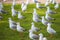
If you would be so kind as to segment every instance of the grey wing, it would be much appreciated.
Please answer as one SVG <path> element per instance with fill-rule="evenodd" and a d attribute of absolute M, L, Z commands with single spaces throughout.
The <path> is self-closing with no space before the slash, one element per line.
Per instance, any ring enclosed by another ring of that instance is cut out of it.
<path fill-rule="evenodd" d="M 15 10 L 14 10 L 16 14 L 19 13 Z"/>
<path fill-rule="evenodd" d="M 45 21 L 46 26 L 49 22 Z"/>
<path fill-rule="evenodd" d="M 15 29 L 17 28 L 16 25 L 13 25 L 12 28 Z"/>
<path fill-rule="evenodd" d="M 42 18 L 38 15 L 37 14 L 38 18 Z"/>
<path fill-rule="evenodd" d="M 40 6 L 39 8 L 46 8 L 44 6 Z"/>
<path fill-rule="evenodd" d="M 37 22 L 41 22 L 41 20 L 40 19 L 36 19 Z"/>
<path fill-rule="evenodd" d="M 17 25 L 16 22 L 12 21 L 14 25 Z"/>
<path fill-rule="evenodd" d="M 51 32 L 55 34 L 57 32 L 53 29 L 51 29 Z"/>
<path fill-rule="evenodd" d="M 51 9 L 50 13 L 53 14 L 57 13 L 55 11 L 54 13 Z"/>
<path fill-rule="evenodd" d="M 1 13 L 6 14 L 7 12 L 8 11 L 2 10 L 1 9 Z"/>
<path fill-rule="evenodd" d="M 37 29 L 36 27 L 36 31 L 39 31 L 38 27 Z"/>
<path fill-rule="evenodd" d="M 52 20 L 52 18 L 50 17 L 48 17 L 48 20 Z"/>
<path fill-rule="evenodd" d="M 33 37 L 34 39 L 38 39 L 40 37 L 38 35 L 34 35 Z"/>

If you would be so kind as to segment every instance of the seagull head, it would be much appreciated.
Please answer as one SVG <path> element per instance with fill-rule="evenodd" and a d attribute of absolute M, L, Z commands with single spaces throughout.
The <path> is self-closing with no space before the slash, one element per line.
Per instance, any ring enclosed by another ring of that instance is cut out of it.
<path fill-rule="evenodd" d="M 22 1 L 22 4 L 25 5 L 25 3 L 26 2 Z"/>
<path fill-rule="evenodd" d="M 47 6 L 47 10 L 50 10 L 50 8 L 51 7 Z"/>
<path fill-rule="evenodd" d="M 36 11 L 35 7 L 33 10 Z"/>
<path fill-rule="evenodd" d="M 34 7 L 33 11 L 34 10 L 33 14 L 36 15 L 36 9 Z"/>
<path fill-rule="evenodd" d="M 43 19 L 44 19 L 44 16 L 40 17 Z"/>
<path fill-rule="evenodd" d="M 56 2 L 56 5 L 58 5 L 58 2 Z"/>
<path fill-rule="evenodd" d="M 44 36 L 43 40 L 47 40 L 46 36 L 45 38 Z"/>
<path fill-rule="evenodd" d="M 40 32 L 39 36 L 43 36 L 42 32 L 41 34 Z"/>
<path fill-rule="evenodd" d="M 35 22 L 30 23 L 33 25 L 34 23 Z"/>
<path fill-rule="evenodd" d="M 48 25 L 49 28 L 51 25 L 51 23 L 46 24 Z"/>

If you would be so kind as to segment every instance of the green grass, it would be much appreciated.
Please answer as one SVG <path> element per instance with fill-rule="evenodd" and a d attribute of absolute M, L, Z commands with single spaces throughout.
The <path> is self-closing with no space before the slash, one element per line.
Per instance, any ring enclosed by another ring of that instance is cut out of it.
<path fill-rule="evenodd" d="M 19 20 L 18 19 L 16 15 L 16 17 L 12 17 L 11 14 L 11 4 L 4 4 L 4 10 L 8 11 L 8 14 L 0 14 L 1 15 L 4 17 L 1 21 L 0 19 L 0 40 L 31 40 L 29 37 L 28 33 L 30 33 L 27 31 L 30 29 L 32 20 L 32 16 L 33 8 L 35 8 L 35 4 L 32 4 L 28 5 L 28 8 L 26 12 L 21 12 L 24 17 L 25 15 L 25 19 Z M 35 26 L 39 27 L 37 28 L 42 28 L 42 30 L 36 33 L 38 34 L 42 32 L 44 35 L 44 36 L 48 38 L 48 40 L 60 40 L 60 8 L 56 10 L 54 10 L 53 5 L 52 6 L 50 5 L 52 10 L 53 10 L 57 12 L 57 13 L 51 16 L 57 19 L 54 21 L 53 20 L 51 21 L 55 23 L 52 24 L 52 28 L 54 28 L 57 32 L 57 34 L 52 38 L 48 37 L 51 36 L 47 33 L 46 29 L 46 25 L 45 27 L 41 22 L 35 23 Z M 26 29 L 28 30 L 25 32 L 21 35 L 19 32 L 11 30 L 9 27 L 8 20 L 9 17 L 11 17 L 14 21 L 19 22 L 20 22 L 21 26 L 25 28 Z M 41 16 L 45 16 L 45 14 L 46 8 L 44 9 L 37 9 L 37 13 Z M 21 11 L 21 5 L 17 4 L 15 7 L 15 8 L 17 11 Z M 22 35 L 23 35 L 23 36 L 22 37 Z"/>

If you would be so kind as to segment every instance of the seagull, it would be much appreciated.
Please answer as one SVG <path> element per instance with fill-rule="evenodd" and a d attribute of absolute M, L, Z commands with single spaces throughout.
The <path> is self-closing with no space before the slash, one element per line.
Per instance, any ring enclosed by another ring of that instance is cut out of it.
<path fill-rule="evenodd" d="M 22 1 L 21 8 L 22 9 L 24 7 L 25 3 L 23 2 Z"/>
<path fill-rule="evenodd" d="M 39 35 L 34 34 L 32 30 L 29 30 L 29 38 L 33 40 L 37 40 L 39 37 Z"/>
<path fill-rule="evenodd" d="M 21 27 L 19 22 L 17 22 L 17 31 L 20 32 L 24 32 L 26 30 L 22 27 Z"/>
<path fill-rule="evenodd" d="M 16 4 L 16 0 L 13 0 L 13 1 L 12 5 L 15 6 Z"/>
<path fill-rule="evenodd" d="M 23 17 L 19 11 L 18 12 L 18 19 L 23 19 L 24 17 L 24 15 Z"/>
<path fill-rule="evenodd" d="M 45 6 L 49 6 L 49 2 L 47 1 L 46 0 Z"/>
<path fill-rule="evenodd" d="M 27 4 L 25 3 L 22 8 L 22 12 L 26 11 L 27 7 Z"/>
<path fill-rule="evenodd" d="M 17 25 L 15 21 L 14 22 L 11 18 L 7 18 L 9 19 L 9 23 L 13 23 L 11 24 Z"/>
<path fill-rule="evenodd" d="M 57 2 L 56 5 L 55 4 L 54 8 L 57 9 L 59 8 L 59 4 Z"/>
<path fill-rule="evenodd" d="M 51 14 L 56 14 L 56 12 L 53 12 L 50 8 L 48 5 L 46 13 Z"/>
<path fill-rule="evenodd" d="M 0 9 L 4 8 L 3 7 L 3 5 L 1 1 L 0 3 Z"/>
<path fill-rule="evenodd" d="M 17 12 L 18 13 L 14 8 L 14 6 L 12 6 L 11 12 L 12 10 L 12 15 L 13 17 L 16 16 Z"/>
<path fill-rule="evenodd" d="M 16 22 L 12 21 L 12 20 L 13 19 L 9 18 L 9 25 L 10 29 L 15 30 L 16 30 L 16 25 L 17 27 Z"/>
<path fill-rule="evenodd" d="M 33 21 L 36 22 L 41 22 L 41 19 L 38 19 L 41 17 L 37 14 L 36 9 L 34 9 L 33 16 Z"/>
<path fill-rule="evenodd" d="M 50 20 L 54 20 L 56 19 L 51 17 L 47 14 L 49 13 L 46 13 L 45 17 L 48 21 Z"/>
<path fill-rule="evenodd" d="M 2 13 L 3 9 L 3 5 L 1 1 L 0 3 L 0 13 Z"/>
<path fill-rule="evenodd" d="M 37 9 L 41 8 L 41 9 L 46 7 L 42 6 L 41 5 L 38 1 L 38 3 L 36 3 L 36 8 L 39 8 Z"/>
<path fill-rule="evenodd" d="M 49 22 L 45 20 L 44 16 L 42 16 L 42 24 L 47 25 Z"/>
<path fill-rule="evenodd" d="M 54 0 L 52 2 L 52 4 L 56 4 L 56 1 Z"/>
<path fill-rule="evenodd" d="M 38 32 L 40 29 L 36 27 L 35 26 L 33 22 L 30 24 L 32 24 L 31 29 L 33 32 Z"/>
<path fill-rule="evenodd" d="M 38 8 L 39 10 L 40 4 L 38 3 L 36 3 L 36 8 Z"/>
<path fill-rule="evenodd" d="M 51 23 L 46 24 L 48 25 L 47 28 L 47 32 L 52 35 L 49 36 L 53 37 L 51 36 L 57 33 L 56 32 L 52 27 L 51 29 Z"/>
<path fill-rule="evenodd" d="M 0 13 L 3 14 L 7 14 L 7 11 L 3 10 L 3 5 L 1 1 L 0 3 Z"/>
<path fill-rule="evenodd" d="M 46 36 L 45 38 L 44 36 L 43 40 L 47 40 Z"/>
<path fill-rule="evenodd" d="M 39 40 L 43 40 L 43 34 L 41 32 L 39 35 Z"/>

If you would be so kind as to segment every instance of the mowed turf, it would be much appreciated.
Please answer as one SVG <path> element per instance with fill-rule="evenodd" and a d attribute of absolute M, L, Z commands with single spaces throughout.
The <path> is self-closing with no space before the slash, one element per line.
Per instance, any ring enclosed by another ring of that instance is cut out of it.
<path fill-rule="evenodd" d="M 21 11 L 21 5 L 19 4 L 16 5 L 15 8 L 18 12 L 19 10 L 25 18 L 20 20 L 19 21 L 16 14 L 16 17 L 12 17 L 11 14 L 11 4 L 4 4 L 4 10 L 5 10 L 9 13 L 7 14 L 0 14 L 0 15 L 4 17 L 2 18 L 4 19 L 0 20 L 0 40 L 31 40 L 29 37 L 29 32 L 28 31 L 31 27 L 31 24 L 33 20 L 32 21 L 32 16 L 33 10 L 35 7 L 36 9 L 35 4 L 32 4 L 28 5 L 28 6 L 27 10 L 24 12 Z M 47 33 L 46 27 L 47 29 L 47 26 L 44 26 L 41 22 L 35 23 L 35 26 L 42 29 L 42 30 L 36 33 L 36 34 L 43 33 L 44 36 L 47 37 L 48 40 L 60 40 L 60 8 L 59 8 L 55 10 L 53 6 L 55 5 L 50 5 L 51 9 L 56 12 L 58 13 L 51 15 L 50 16 L 57 19 L 55 21 L 53 20 L 49 21 L 51 22 L 55 22 L 52 24 L 52 28 L 56 30 L 57 34 L 55 35 L 51 38 L 50 39 L 50 35 L 51 34 Z M 9 17 L 13 18 L 11 19 L 17 22 L 20 22 L 21 26 L 24 27 L 27 31 L 26 31 L 22 34 L 16 31 L 14 31 L 9 28 L 8 19 Z M 46 8 L 42 9 L 37 9 L 37 14 L 38 12 L 39 16 L 45 16 L 45 14 Z"/>

